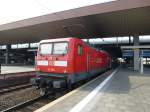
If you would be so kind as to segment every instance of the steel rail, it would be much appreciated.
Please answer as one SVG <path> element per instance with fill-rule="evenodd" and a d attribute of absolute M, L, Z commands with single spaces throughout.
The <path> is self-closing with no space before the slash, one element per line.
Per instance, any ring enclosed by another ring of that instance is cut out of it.
<path fill-rule="evenodd" d="M 11 107 L 1 111 L 2 112 L 9 112 L 20 109 L 24 107 L 32 104 L 42 99 L 44 96 L 41 96 L 36 98 L 23 102 Z"/>
<path fill-rule="evenodd" d="M 31 84 L 27 84 L 25 85 L 15 86 L 7 88 L 5 88 L 1 90 L 0 91 L 0 95 L 6 93 L 18 90 L 27 88 L 33 86 Z"/>

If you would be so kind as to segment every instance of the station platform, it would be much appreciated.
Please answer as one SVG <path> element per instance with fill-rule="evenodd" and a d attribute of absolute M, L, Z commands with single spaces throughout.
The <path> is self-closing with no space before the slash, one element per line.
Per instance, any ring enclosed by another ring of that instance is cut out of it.
<path fill-rule="evenodd" d="M 35 71 L 34 66 L 1 66 L 1 74 L 5 74 L 16 73 L 26 72 L 30 72 Z"/>
<path fill-rule="evenodd" d="M 150 106 L 150 68 L 148 69 L 144 69 L 144 74 L 139 74 L 141 73 L 131 70 L 133 69 L 128 68 L 124 68 L 120 67 L 120 68 L 116 69 L 113 73 L 106 78 L 99 77 L 94 80 L 75 90 L 67 94 L 52 102 L 37 110 L 34 112 L 149 112 Z"/>

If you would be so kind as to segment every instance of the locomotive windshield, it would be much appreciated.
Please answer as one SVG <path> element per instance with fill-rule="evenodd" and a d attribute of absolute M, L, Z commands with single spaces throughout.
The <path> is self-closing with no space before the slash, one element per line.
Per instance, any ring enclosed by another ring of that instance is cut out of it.
<path fill-rule="evenodd" d="M 40 46 L 40 53 L 43 54 L 51 54 L 58 55 L 62 55 L 67 53 L 68 43 L 66 42 L 60 42 L 58 43 L 42 43 Z"/>
<path fill-rule="evenodd" d="M 46 44 L 41 44 L 40 47 L 40 53 L 43 54 L 51 54 L 52 52 L 52 44 L 50 43 L 44 43 Z"/>
<path fill-rule="evenodd" d="M 54 43 L 54 48 L 53 46 L 54 50 L 53 48 L 53 54 L 66 54 L 67 52 L 68 43 Z"/>

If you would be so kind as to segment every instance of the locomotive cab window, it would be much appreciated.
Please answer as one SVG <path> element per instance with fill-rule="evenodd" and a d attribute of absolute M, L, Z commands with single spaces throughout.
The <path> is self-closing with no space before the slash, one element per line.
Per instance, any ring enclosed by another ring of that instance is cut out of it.
<path fill-rule="evenodd" d="M 46 44 L 41 44 L 40 47 L 40 53 L 43 54 L 51 54 L 52 52 L 52 44 L 50 43 L 44 43 Z"/>
<path fill-rule="evenodd" d="M 53 54 L 60 55 L 62 55 L 67 54 L 68 44 L 67 42 L 63 42 L 59 43 L 54 43 Z"/>
<path fill-rule="evenodd" d="M 78 55 L 82 55 L 82 45 L 78 45 L 77 48 L 77 53 Z"/>

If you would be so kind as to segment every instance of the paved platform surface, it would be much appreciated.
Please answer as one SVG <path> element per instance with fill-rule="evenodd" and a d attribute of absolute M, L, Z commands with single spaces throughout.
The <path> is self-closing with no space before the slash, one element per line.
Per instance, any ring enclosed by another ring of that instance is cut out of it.
<path fill-rule="evenodd" d="M 120 68 L 118 72 L 112 76 L 112 77 L 104 86 L 101 90 L 100 89 L 96 95 L 91 99 L 87 99 L 89 103 L 84 104 L 82 101 L 94 91 L 97 86 L 101 83 L 103 79 L 99 78 L 98 79 L 74 92 L 59 99 L 47 105 L 36 111 L 37 112 L 150 112 L 150 68 L 144 70 L 144 74 L 142 75 L 138 72 L 133 71 L 132 69 L 126 68 Z M 80 108 L 75 108 L 78 106 Z M 78 109 L 81 108 L 82 106 L 82 109 Z M 80 106 L 77 105 L 80 104 Z"/>
<path fill-rule="evenodd" d="M 1 74 L 15 73 L 24 72 L 26 72 L 35 71 L 34 66 L 2 66 L 1 69 Z"/>

